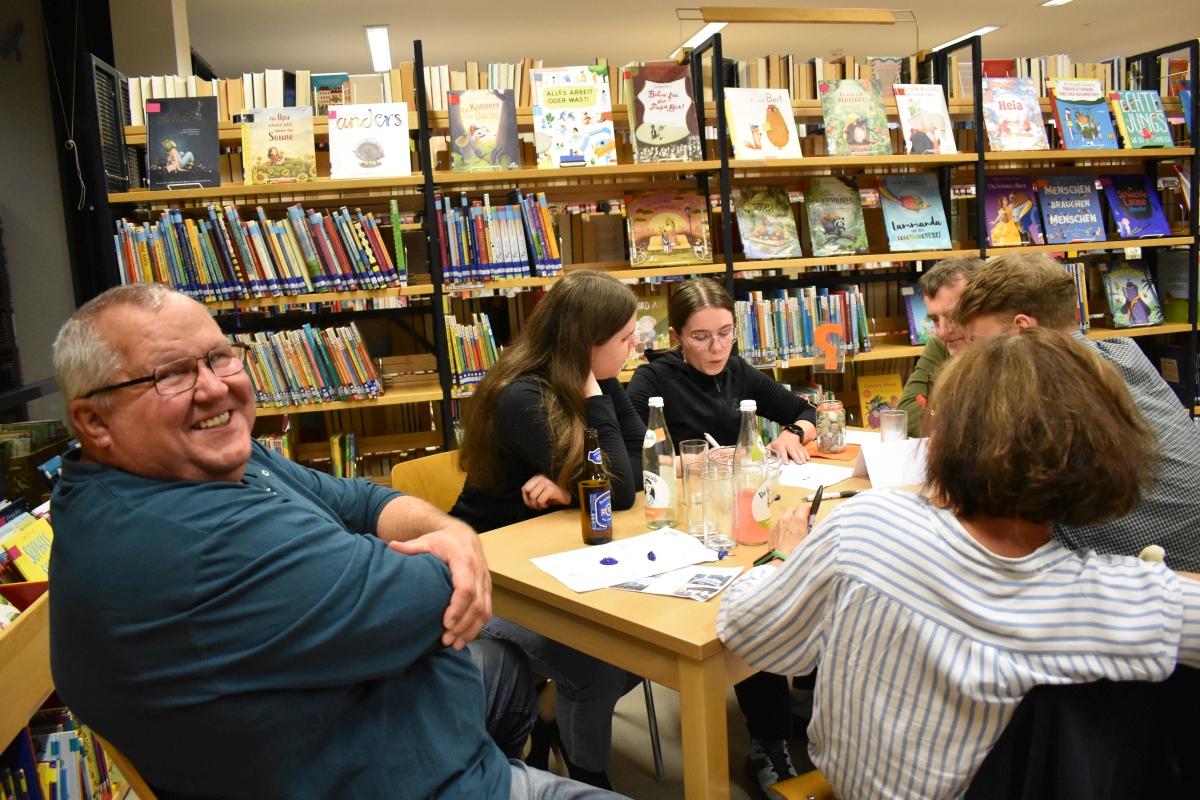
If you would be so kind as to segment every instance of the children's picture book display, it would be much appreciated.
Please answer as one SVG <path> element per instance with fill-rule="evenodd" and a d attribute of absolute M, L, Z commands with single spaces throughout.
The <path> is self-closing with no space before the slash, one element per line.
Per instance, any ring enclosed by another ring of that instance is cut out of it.
<path fill-rule="evenodd" d="M 701 160 L 703 156 L 700 139 L 690 70 L 686 66 L 673 63 L 650 63 L 639 66 L 631 65 L 622 69 L 632 146 L 636 163 L 651 163 Z"/>
<path fill-rule="evenodd" d="M 1018 78 L 1002 78 L 982 77 L 984 117 L 989 146 L 992 151 L 1025 151 L 1050 149 L 1040 109 L 1040 98 L 1032 80 L 1026 77 Z"/>
<path fill-rule="evenodd" d="M 242 113 L 242 160 L 245 185 L 313 181 L 316 176 L 316 162 L 313 129 L 313 113 L 311 108 L 282 107 L 278 108 L 256 108 Z"/>
<path fill-rule="evenodd" d="M 802 251 L 787 189 L 781 186 L 762 186 L 735 189 L 733 201 L 746 259 L 777 259 L 801 257 Z"/>
<path fill-rule="evenodd" d="M 217 99 L 212 97 L 166 99 L 146 101 L 144 108 L 147 127 L 147 174 L 149 189 L 169 189 L 175 187 L 216 187 L 220 185 L 220 160 L 217 133 Z"/>
<path fill-rule="evenodd" d="M 310 87 L 314 113 L 318 116 L 326 116 L 329 106 L 353 103 L 349 73 L 312 73 L 310 77 Z"/>
<path fill-rule="evenodd" d="M 989 245 L 996 247 L 1045 244 L 1041 224 L 1035 200 L 1033 177 L 1026 175 L 1007 176 L 1001 175 L 988 175 L 985 180 L 985 192 L 984 211 L 986 215 Z"/>
<path fill-rule="evenodd" d="M 534 141 L 538 156 L 537 165 L 542 169 L 581 166 L 603 166 L 617 163 L 616 136 L 613 124 L 607 66 L 592 66 L 534 69 L 529 72 L 533 103 Z"/>
<path fill-rule="evenodd" d="M 825 81 L 818 82 L 818 93 L 821 101 L 828 155 L 835 156 L 890 155 L 892 151 L 887 118 L 879 85 L 872 81 L 853 80 Z"/>
<path fill-rule="evenodd" d="M 950 249 L 952 245 L 941 197 L 935 176 L 927 173 L 885 175 L 879 190 L 882 210 L 890 249 L 894 251 L 908 251 Z"/>
<path fill-rule="evenodd" d="M 1094 175 L 1053 174 L 1039 177 L 1035 181 L 1037 195 L 1047 243 L 1056 244 L 1103 241 L 1106 237 L 1103 216 Z"/>
<path fill-rule="evenodd" d="M 328 138 L 331 178 L 395 177 L 411 175 L 409 119 L 407 105 L 403 103 L 379 103 L 375 104 L 331 105 L 328 110 Z"/>
<path fill-rule="evenodd" d="M 1165 216 L 1158 194 L 1150 178 L 1144 174 L 1122 174 L 1102 175 L 1100 181 L 1104 190 L 1110 213 L 1118 236 L 1123 239 L 1145 238 L 1170 235 L 1170 228 Z"/>
<path fill-rule="evenodd" d="M 1119 147 L 1112 119 L 1104 97 L 1100 81 L 1088 79 L 1054 79 L 1049 93 L 1059 133 L 1060 146 L 1066 149 L 1114 149 Z"/>
<path fill-rule="evenodd" d="M 805 203 L 809 222 L 813 256 L 867 253 L 869 248 L 858 188 L 851 178 L 835 176 L 822 176 L 812 178 L 805 192 Z"/>
<path fill-rule="evenodd" d="M 647 361 L 646 354 L 647 350 L 664 351 L 671 347 L 668 318 L 667 297 L 666 291 L 650 291 L 648 287 L 642 287 L 642 291 L 637 291 L 636 320 L 633 345 L 625 364 L 625 369 L 632 369 Z"/>
<path fill-rule="evenodd" d="M 1112 264 L 1102 264 L 1100 269 L 1105 291 L 1113 319 L 1114 328 L 1124 328 L 1162 324 L 1163 316 L 1157 292 L 1148 268 L 1139 262 L 1121 262 Z"/>
<path fill-rule="evenodd" d="M 632 266 L 641 267 L 704 264 L 712 263 L 707 206 L 703 197 L 695 192 L 667 190 L 659 191 L 652 190 L 626 194 L 627 222 Z"/>
<path fill-rule="evenodd" d="M 901 294 L 901 299 L 904 305 L 911 346 L 918 346 L 926 344 L 928 337 L 933 334 L 933 323 L 929 320 L 923 295 L 917 287 L 910 285 L 903 285 L 900 290 Z"/>
<path fill-rule="evenodd" d="M 494 171 L 519 168 L 521 164 L 514 95 L 511 89 L 499 90 L 456 90 L 449 92 L 447 100 L 449 112 L 451 163 L 454 172 Z"/>
<path fill-rule="evenodd" d="M 880 375 L 861 375 L 857 381 L 862 423 L 869 430 L 878 430 L 880 426 L 880 412 L 885 409 L 894 409 L 898 407 L 900 395 L 902 394 L 902 382 L 899 374 L 893 373 Z"/>
<path fill-rule="evenodd" d="M 801 158 L 802 154 L 793 115 L 790 94 L 784 89 L 750 89 L 730 88 L 725 90 L 726 117 L 735 158 L 744 159 Z"/>
<path fill-rule="evenodd" d="M 1109 99 L 1125 148 L 1170 147 L 1173 143 L 1170 127 L 1158 93 L 1152 90 L 1110 91 Z"/>
<path fill-rule="evenodd" d="M 940 86 L 933 84 L 898 84 L 893 88 L 907 154 L 952 154 L 958 152 L 943 90 Z"/>

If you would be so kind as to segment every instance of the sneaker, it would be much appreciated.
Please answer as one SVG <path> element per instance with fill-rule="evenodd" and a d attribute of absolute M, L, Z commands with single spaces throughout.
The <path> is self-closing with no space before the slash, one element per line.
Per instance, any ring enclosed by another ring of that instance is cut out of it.
<path fill-rule="evenodd" d="M 751 740 L 751 749 L 746 764 L 746 773 L 752 785 L 759 787 L 758 797 L 764 800 L 785 800 L 782 796 L 770 788 L 777 783 L 797 775 L 791 759 L 788 744 L 785 740 L 769 741 Z"/>

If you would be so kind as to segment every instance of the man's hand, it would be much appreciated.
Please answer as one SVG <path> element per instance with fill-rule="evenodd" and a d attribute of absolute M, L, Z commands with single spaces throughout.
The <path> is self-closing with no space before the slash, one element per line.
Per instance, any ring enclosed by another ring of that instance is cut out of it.
<path fill-rule="evenodd" d="M 572 504 L 572 499 L 568 493 L 545 474 L 537 474 L 528 480 L 522 487 L 522 500 L 527 507 L 536 510 L 543 510 L 552 504 L 563 505 L 568 505 Z"/>
<path fill-rule="evenodd" d="M 784 464 L 791 463 L 803 464 L 809 461 L 810 456 L 799 436 L 786 430 L 781 432 L 780 436 L 771 442 L 768 447 L 779 453 Z"/>
<path fill-rule="evenodd" d="M 410 540 L 389 542 L 388 548 L 407 555 L 429 553 L 446 563 L 450 570 L 453 592 L 443 619 L 444 630 L 442 644 L 460 650 L 476 637 L 492 614 L 490 575 L 478 536 L 473 529 L 461 522 L 448 517 L 442 527 Z"/>
<path fill-rule="evenodd" d="M 787 511 L 771 529 L 768 540 L 768 550 L 777 549 L 788 556 L 801 544 L 808 532 L 808 526 L 807 519 L 811 504 L 803 503 Z"/>

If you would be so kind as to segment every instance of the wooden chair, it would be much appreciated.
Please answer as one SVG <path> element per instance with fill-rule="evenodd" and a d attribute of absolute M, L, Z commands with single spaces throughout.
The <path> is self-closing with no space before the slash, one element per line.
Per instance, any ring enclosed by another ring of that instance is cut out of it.
<path fill-rule="evenodd" d="M 462 490 L 466 475 L 459 468 L 458 451 L 449 451 L 398 463 L 393 468 L 391 474 L 391 484 L 393 488 L 423 499 L 444 512 L 449 512 Z"/>
<path fill-rule="evenodd" d="M 156 795 L 127 758 L 116 748 L 93 730 L 93 734 L 108 758 L 119 770 L 129 788 L 133 790 L 139 800 L 156 800 Z"/>
<path fill-rule="evenodd" d="M 819 770 L 813 770 L 798 776 L 782 781 L 771 786 L 772 790 L 787 800 L 836 800 L 830 785 Z"/>

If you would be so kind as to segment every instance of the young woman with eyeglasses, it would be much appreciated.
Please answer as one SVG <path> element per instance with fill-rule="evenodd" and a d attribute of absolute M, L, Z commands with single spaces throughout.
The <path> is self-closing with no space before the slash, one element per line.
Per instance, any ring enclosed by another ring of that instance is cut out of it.
<path fill-rule="evenodd" d="M 710 279 L 697 279 L 685 282 L 672 293 L 667 314 L 674 348 L 638 368 L 628 388 L 629 399 L 643 420 L 648 419 L 648 397 L 663 396 L 667 426 L 674 442 L 704 437 L 706 432 L 723 445 L 735 445 L 739 429 L 741 400 L 755 399 L 759 416 L 790 427 L 769 444 L 788 461 L 804 462 L 809 459 L 803 445 L 815 438 L 815 409 L 805 401 L 733 353 L 735 341 L 734 303 L 720 283 Z"/>
<path fill-rule="evenodd" d="M 642 420 L 648 419 L 648 397 L 663 396 L 667 426 L 674 442 L 711 436 L 723 445 L 735 445 L 739 430 L 741 399 L 755 399 L 759 415 L 793 429 L 785 429 L 770 445 L 789 461 L 802 462 L 809 460 L 803 444 L 815 438 L 815 408 L 733 353 L 735 330 L 733 300 L 720 284 L 708 278 L 687 281 L 672 293 L 667 313 L 674 348 L 638 368 L 628 388 L 629 399 Z M 768 786 L 796 774 L 790 758 L 789 743 L 793 729 L 788 677 L 760 672 L 734 686 L 751 738 L 750 755 L 746 765 L 747 776 L 759 787 L 762 797 L 769 797 Z"/>

